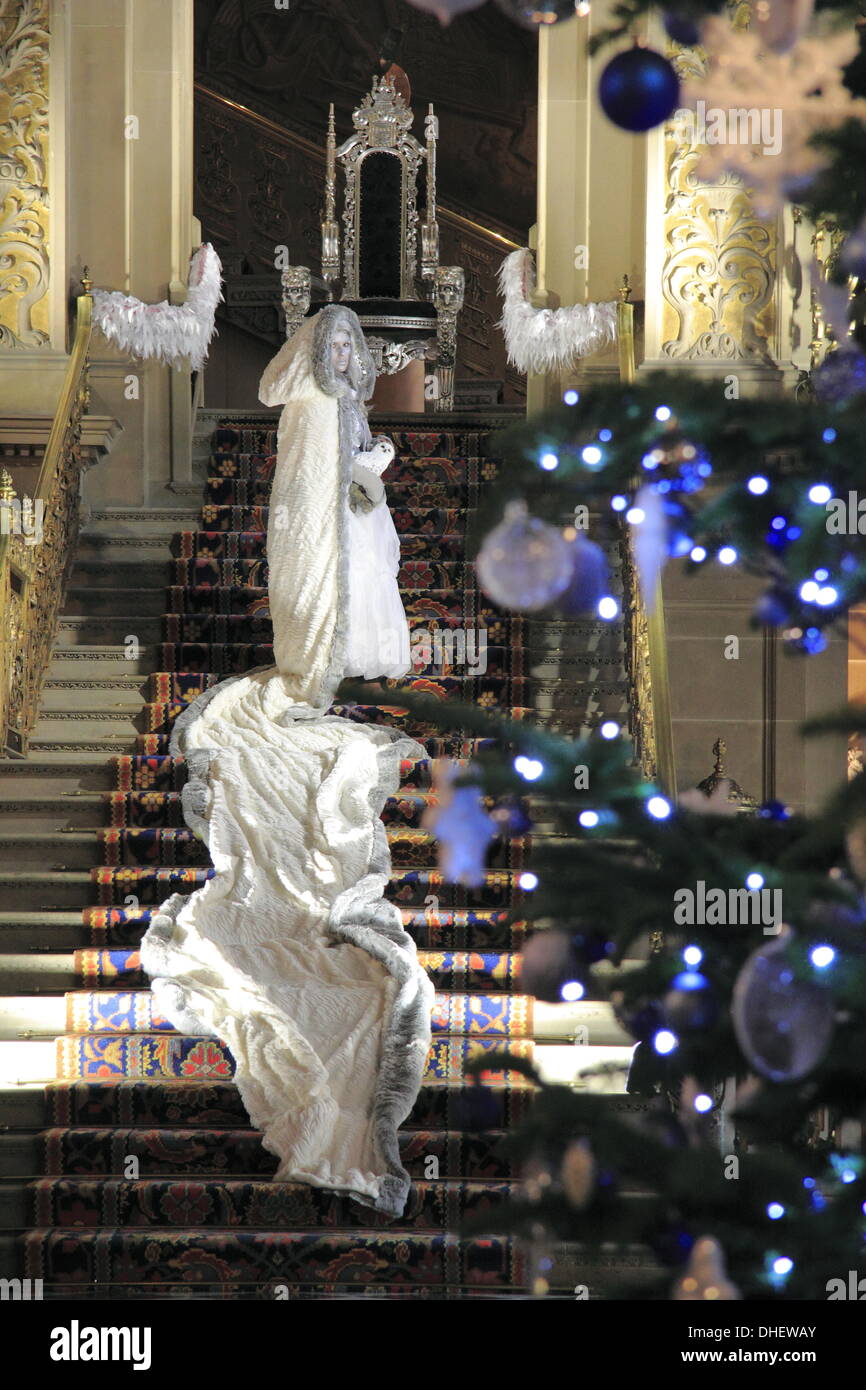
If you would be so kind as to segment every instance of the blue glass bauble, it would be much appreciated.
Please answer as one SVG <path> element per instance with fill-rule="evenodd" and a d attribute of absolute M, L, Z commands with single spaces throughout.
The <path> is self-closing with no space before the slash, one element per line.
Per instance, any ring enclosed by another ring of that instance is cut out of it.
<path fill-rule="evenodd" d="M 604 551 L 595 543 L 579 533 L 570 544 L 572 572 L 569 584 L 557 600 L 557 607 L 567 614 L 577 615 L 596 611 L 600 600 L 608 591 L 608 564 Z"/>
<path fill-rule="evenodd" d="M 855 349 L 840 347 L 837 351 L 830 353 L 821 365 L 813 374 L 812 381 L 816 395 L 820 401 L 831 403 L 842 403 L 859 394 L 866 392 L 866 356 Z"/>
<path fill-rule="evenodd" d="M 784 926 L 779 935 L 770 943 L 759 948 L 744 963 L 734 987 L 731 1012 L 735 1034 L 744 1056 L 755 1071 L 775 1082 L 799 1081 L 817 1066 L 829 1046 L 834 1024 L 833 996 L 822 984 L 796 976 L 789 957 L 792 932 Z"/>
<path fill-rule="evenodd" d="M 693 19 L 674 10 L 664 11 L 663 21 L 666 32 L 673 41 L 683 46 L 689 47 L 697 45 L 700 39 L 700 31 L 697 24 Z"/>
<path fill-rule="evenodd" d="M 612 122 L 623 129 L 633 132 L 641 132 L 651 129 L 666 120 L 676 108 L 679 100 L 679 80 L 671 62 L 652 50 L 636 46 L 614 57 L 603 70 L 599 84 L 599 96 L 601 107 Z"/>
<path fill-rule="evenodd" d="M 549 604 L 567 587 L 573 576 L 573 550 L 559 529 L 528 515 L 525 502 L 509 502 L 506 507 L 504 521 L 485 537 L 476 562 L 480 585 L 485 594 L 502 607 L 531 612 Z"/>

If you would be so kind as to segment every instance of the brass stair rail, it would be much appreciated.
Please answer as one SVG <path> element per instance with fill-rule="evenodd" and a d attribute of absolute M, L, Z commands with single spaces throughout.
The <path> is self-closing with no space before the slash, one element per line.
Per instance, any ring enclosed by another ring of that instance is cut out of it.
<path fill-rule="evenodd" d="M 17 498 L 8 471 L 0 472 L 0 756 L 23 757 L 37 713 L 42 684 L 48 666 L 78 531 L 81 421 L 89 401 L 88 358 L 92 329 L 92 286 L 86 267 L 82 277 L 83 293 L 77 296 L 73 344 L 38 477 L 35 499 Z"/>
<path fill-rule="evenodd" d="M 648 613 L 640 594 L 630 536 L 626 536 L 624 558 L 626 562 L 624 575 L 627 606 L 627 643 L 634 714 L 633 718 L 636 749 L 644 775 L 657 782 L 670 798 L 676 796 L 676 777 L 666 633 L 661 581 L 657 583 L 652 613 Z M 634 305 L 628 301 L 632 290 L 624 274 L 617 305 L 617 334 L 620 381 L 624 384 L 633 383 L 636 375 L 634 327 Z"/>

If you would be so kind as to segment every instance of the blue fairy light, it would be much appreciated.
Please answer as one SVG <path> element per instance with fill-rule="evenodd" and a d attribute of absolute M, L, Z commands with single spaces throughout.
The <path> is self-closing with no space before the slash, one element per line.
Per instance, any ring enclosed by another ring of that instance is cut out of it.
<path fill-rule="evenodd" d="M 571 980 L 564 983 L 560 990 L 560 997 L 565 1002 L 576 1002 L 583 998 L 585 991 L 584 985 L 579 980 Z"/>
<path fill-rule="evenodd" d="M 728 565 L 734 564 L 737 559 L 737 552 L 732 546 L 724 546 L 719 550 L 717 558 L 721 564 Z"/>
<path fill-rule="evenodd" d="M 655 795 L 650 797 L 647 803 L 647 811 L 654 819 L 663 820 L 667 818 L 671 813 L 671 804 L 663 797 L 659 795 Z"/>
<path fill-rule="evenodd" d="M 641 524 L 645 519 L 645 513 L 642 508 L 634 506 L 629 508 L 626 514 L 626 519 L 630 524 L 635 525 Z"/>
<path fill-rule="evenodd" d="M 823 582 L 829 579 L 829 571 L 825 568 L 820 568 L 815 570 L 813 575 L 814 579 L 820 582 Z"/>
<path fill-rule="evenodd" d="M 672 485 L 670 480 L 661 478 L 655 486 L 655 490 L 660 494 L 666 494 L 670 492 Z"/>
<path fill-rule="evenodd" d="M 806 629 L 800 642 L 801 648 L 809 654 L 818 654 L 826 648 L 827 642 L 818 628 L 813 626 Z"/>
<path fill-rule="evenodd" d="M 837 434 L 836 430 L 832 428 L 826 428 L 822 434 L 822 440 L 826 443 L 831 443 L 835 441 Z"/>
<path fill-rule="evenodd" d="M 787 1276 L 794 1268 L 794 1264 L 793 1260 L 786 1256 L 779 1256 L 774 1259 L 772 1267 L 774 1274 L 783 1277 Z"/>
<path fill-rule="evenodd" d="M 533 891 L 538 885 L 539 881 L 537 875 L 529 871 L 525 871 L 520 874 L 518 881 L 519 887 L 525 891 Z"/>
<path fill-rule="evenodd" d="M 620 732 L 620 726 L 616 721 L 610 720 L 606 720 L 600 727 L 600 735 L 607 740 L 611 740 L 617 737 Z"/>
<path fill-rule="evenodd" d="M 602 450 L 595 445 L 588 445 L 582 451 L 581 456 L 584 462 L 589 466 L 596 466 L 602 462 L 603 456 Z"/>
<path fill-rule="evenodd" d="M 771 529 L 778 531 L 784 529 L 787 523 L 785 517 L 781 516 L 775 516 L 770 523 Z"/>
<path fill-rule="evenodd" d="M 836 955 L 834 948 L 828 945 L 821 945 L 813 948 L 810 954 L 810 959 L 814 967 L 821 970 L 825 969 L 832 964 L 835 959 Z"/>
<path fill-rule="evenodd" d="M 578 403 L 579 399 L 579 392 L 573 388 L 569 388 L 563 395 L 563 402 L 567 405 L 572 406 Z"/>
<path fill-rule="evenodd" d="M 612 439 L 613 435 L 611 430 L 607 428 L 603 428 L 598 433 L 599 440 L 603 442 L 608 442 Z"/>
<path fill-rule="evenodd" d="M 767 1205 L 766 1213 L 770 1220 L 776 1221 L 785 1215 L 785 1208 L 780 1202 L 772 1202 Z"/>
<path fill-rule="evenodd" d="M 628 504 L 628 499 L 619 493 L 611 498 L 611 506 L 614 511 L 621 512 L 627 508 Z"/>
<path fill-rule="evenodd" d="M 559 464 L 559 458 L 554 452 L 548 451 L 541 455 L 539 462 L 542 469 L 546 471 L 551 471 L 557 468 Z"/>
<path fill-rule="evenodd" d="M 691 967 L 695 967 L 700 964 L 703 959 L 703 952 L 700 947 L 693 945 L 688 945 L 682 952 L 683 959 L 686 964 Z"/>
<path fill-rule="evenodd" d="M 702 477 L 709 477 L 712 473 L 712 466 L 707 460 L 703 460 L 697 464 L 697 472 Z"/>
<path fill-rule="evenodd" d="M 641 461 L 641 464 L 644 469 L 648 471 L 654 471 L 658 466 L 659 460 L 652 451 L 644 455 Z"/>
<path fill-rule="evenodd" d="M 765 880 L 763 875 L 756 871 L 750 873 L 746 876 L 745 883 L 747 888 L 751 891 L 755 891 L 759 890 L 764 886 Z"/>
<path fill-rule="evenodd" d="M 825 483 L 811 485 L 808 494 L 809 501 L 817 505 L 823 505 L 831 499 L 832 495 L 832 491 Z"/>
<path fill-rule="evenodd" d="M 800 598 L 805 602 L 812 603 L 816 601 L 819 593 L 819 585 L 813 580 L 807 580 L 800 586 L 799 593 Z"/>
<path fill-rule="evenodd" d="M 597 606 L 598 615 L 605 620 L 612 620 L 618 615 L 619 607 L 616 599 L 611 596 L 604 596 L 599 602 Z"/>
<path fill-rule="evenodd" d="M 827 585 L 820 588 L 816 596 L 816 601 L 820 606 L 829 607 L 838 601 L 838 591 L 832 586 Z"/>
<path fill-rule="evenodd" d="M 691 560 L 696 563 L 701 563 L 707 559 L 707 551 L 703 546 L 697 545 L 693 547 L 690 553 Z"/>
<path fill-rule="evenodd" d="M 581 812 L 578 817 L 579 823 L 585 828 L 589 829 L 597 826 L 600 818 L 596 811 L 587 809 Z"/>
<path fill-rule="evenodd" d="M 785 534 L 789 541 L 793 541 L 797 539 L 801 536 L 802 532 L 801 527 L 794 525 L 788 527 Z"/>
<path fill-rule="evenodd" d="M 671 411 L 669 407 L 665 406 L 659 406 L 655 411 L 655 419 L 661 422 L 665 422 L 671 418 Z"/>
<path fill-rule="evenodd" d="M 523 755 L 519 755 L 513 761 L 513 765 L 516 771 L 527 781 L 534 781 L 538 779 L 544 771 L 544 765 L 540 760 L 529 758 Z"/>
<path fill-rule="evenodd" d="M 767 478 L 761 475 L 755 475 L 748 480 L 747 487 L 750 493 L 756 496 L 762 495 L 767 492 L 769 486 L 769 482 Z"/>
<path fill-rule="evenodd" d="M 693 1104 L 695 1110 L 702 1114 L 706 1113 L 713 1108 L 713 1098 L 705 1093 L 700 1093 L 695 1098 Z"/>
<path fill-rule="evenodd" d="M 668 1055 L 674 1051 L 678 1044 L 678 1040 L 675 1034 L 671 1031 L 667 1029 L 662 1029 L 657 1031 L 653 1038 L 653 1045 L 656 1052 L 663 1056 Z"/>

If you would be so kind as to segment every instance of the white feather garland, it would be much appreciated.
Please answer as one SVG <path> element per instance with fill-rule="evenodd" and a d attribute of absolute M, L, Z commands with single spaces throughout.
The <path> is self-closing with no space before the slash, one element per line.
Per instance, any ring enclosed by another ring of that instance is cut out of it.
<path fill-rule="evenodd" d="M 555 310 L 534 308 L 528 300 L 536 283 L 533 256 L 528 248 L 520 248 L 507 256 L 499 271 L 499 288 L 504 300 L 504 311 L 499 325 L 504 331 L 509 363 L 522 372 L 542 373 L 567 369 L 581 359 L 616 340 L 616 301 L 563 306 Z"/>
<path fill-rule="evenodd" d="M 172 305 L 166 300 L 149 305 L 135 297 L 120 292 L 93 289 L 93 322 L 121 351 L 140 359 L 155 359 L 181 368 L 188 358 L 191 371 L 199 371 L 204 364 L 214 332 L 216 307 L 223 297 L 221 286 L 221 262 L 211 243 L 204 243 L 192 254 L 188 276 L 188 297 L 183 305 Z"/>

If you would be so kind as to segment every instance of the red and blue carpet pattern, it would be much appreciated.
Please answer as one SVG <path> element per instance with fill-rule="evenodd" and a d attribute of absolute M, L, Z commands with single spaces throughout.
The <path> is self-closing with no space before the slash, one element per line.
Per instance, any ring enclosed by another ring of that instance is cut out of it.
<path fill-rule="evenodd" d="M 513 1192 L 518 1174 L 509 1150 L 509 1130 L 528 1113 L 533 1093 L 513 1072 L 466 1073 L 468 1059 L 503 1048 L 532 1058 L 532 1000 L 519 992 L 519 954 L 525 934 L 517 882 L 529 844 L 519 839 L 494 843 L 483 884 L 474 891 L 445 882 L 435 865 L 435 846 L 420 822 L 432 800 L 430 761 L 437 757 L 471 758 L 478 743 L 461 733 L 444 735 L 401 709 L 397 683 L 392 707 L 335 707 L 345 717 L 397 725 L 426 744 L 426 758 L 403 764 L 401 790 L 383 812 L 395 867 L 389 889 L 437 987 L 432 1041 L 419 1098 L 399 1137 L 402 1159 L 416 1182 L 404 1217 L 389 1222 L 337 1194 L 273 1181 L 277 1161 L 251 1127 L 232 1081 L 234 1060 L 220 1039 L 179 1035 L 155 1012 L 137 950 L 155 909 L 173 892 L 193 892 L 211 873 L 205 846 L 186 828 L 180 806 L 186 766 L 167 752 L 172 721 L 197 695 L 229 674 L 272 663 L 264 539 L 275 449 L 272 429 L 228 421 L 216 433 L 199 529 L 178 535 L 166 601 L 160 669 L 151 679 L 142 732 L 129 750 L 113 758 L 113 790 L 105 794 L 99 866 L 91 871 L 92 903 L 81 915 L 90 945 L 75 952 L 77 987 L 66 996 L 66 1033 L 56 1041 L 56 1082 L 46 1089 L 49 1125 L 39 1137 L 42 1176 L 29 1187 L 33 1227 L 23 1239 L 24 1274 L 44 1279 L 47 1296 L 274 1298 L 277 1286 L 293 1297 L 473 1298 L 526 1293 L 528 1277 L 519 1241 L 461 1231 L 461 1222 L 493 1210 Z M 435 664 L 408 683 L 446 698 L 470 699 L 522 718 L 533 708 L 533 685 L 526 668 L 527 624 L 494 610 L 477 592 L 465 547 L 468 514 L 498 467 L 485 453 L 483 430 L 392 428 L 399 455 L 387 481 L 402 548 L 401 585 L 413 632 L 484 631 L 487 659 L 474 670 L 443 637 Z M 617 682 L 620 671 L 595 673 Z"/>

